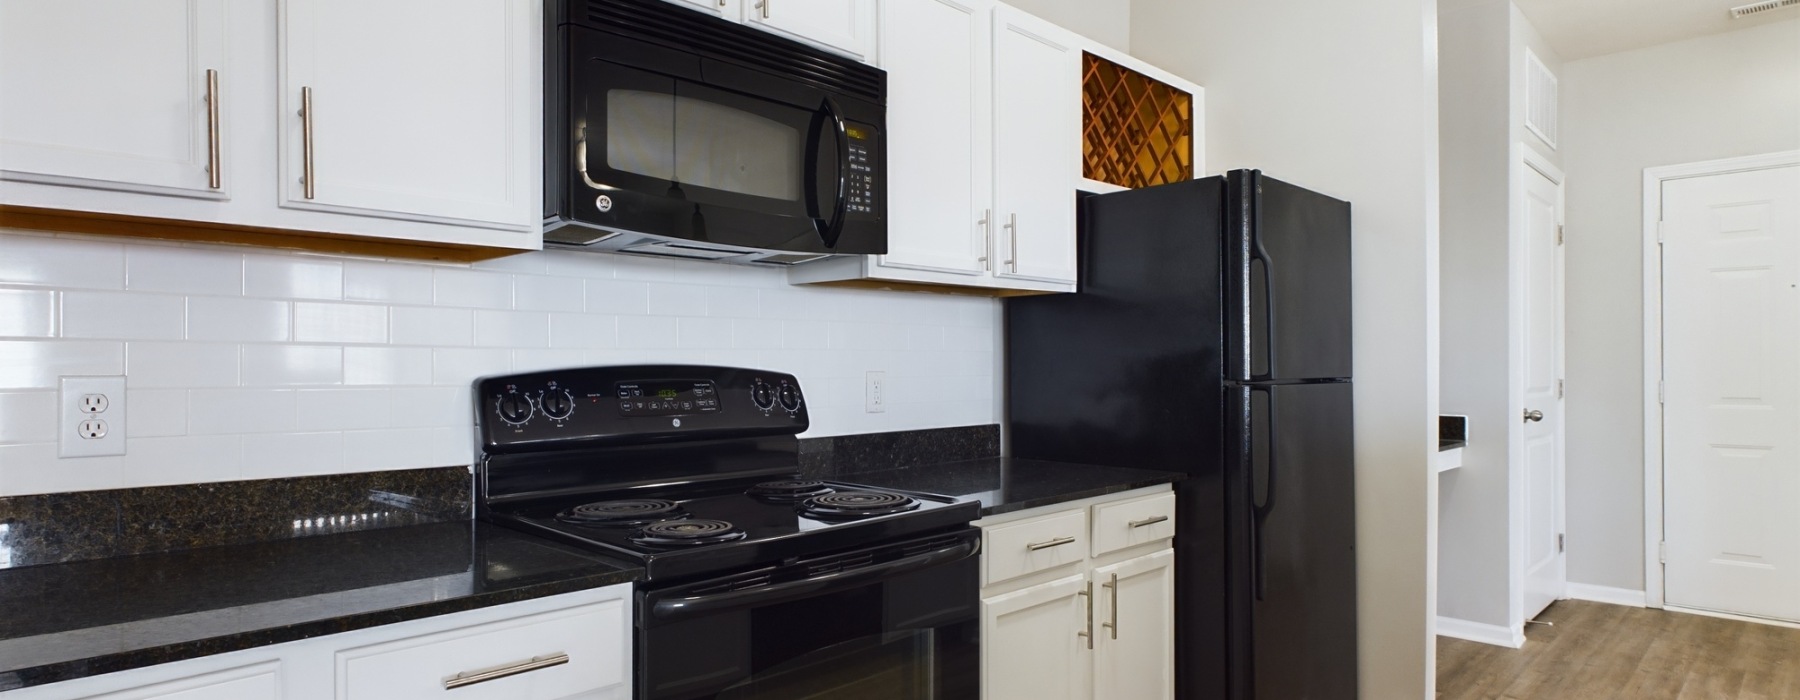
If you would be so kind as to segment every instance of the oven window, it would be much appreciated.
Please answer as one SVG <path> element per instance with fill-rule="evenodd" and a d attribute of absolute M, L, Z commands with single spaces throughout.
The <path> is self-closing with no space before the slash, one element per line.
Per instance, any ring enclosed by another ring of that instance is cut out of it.
<path fill-rule="evenodd" d="M 792 126 L 708 100 L 652 91 L 617 89 L 607 91 L 607 130 L 606 161 L 610 168 L 680 184 L 784 201 L 797 201 L 803 193 L 803 134 Z"/>
<path fill-rule="evenodd" d="M 719 700 L 912 700 L 934 697 L 933 662 L 934 630 L 912 630 L 861 638 L 820 650 L 771 668 L 724 690 L 716 696 Z"/>

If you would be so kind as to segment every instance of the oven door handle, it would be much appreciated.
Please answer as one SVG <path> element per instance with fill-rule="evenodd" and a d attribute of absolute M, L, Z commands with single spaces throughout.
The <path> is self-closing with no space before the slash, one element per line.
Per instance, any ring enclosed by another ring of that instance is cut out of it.
<path fill-rule="evenodd" d="M 939 549 L 864 568 L 830 573 L 810 578 L 750 589 L 705 595 L 664 597 L 654 592 L 646 594 L 646 602 L 652 617 L 663 622 L 745 607 L 778 603 L 829 593 L 957 561 L 974 555 L 978 543 L 971 539 Z"/>

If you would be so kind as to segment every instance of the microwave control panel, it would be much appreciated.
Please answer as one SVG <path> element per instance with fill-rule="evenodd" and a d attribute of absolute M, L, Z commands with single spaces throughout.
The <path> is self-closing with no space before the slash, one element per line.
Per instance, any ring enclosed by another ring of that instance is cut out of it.
<path fill-rule="evenodd" d="M 877 210 L 877 178 L 882 169 L 875 156 L 876 150 L 872 145 L 875 141 L 875 130 L 871 127 L 854 123 L 848 123 L 845 130 L 848 140 L 849 171 L 846 175 L 846 215 L 872 216 Z"/>

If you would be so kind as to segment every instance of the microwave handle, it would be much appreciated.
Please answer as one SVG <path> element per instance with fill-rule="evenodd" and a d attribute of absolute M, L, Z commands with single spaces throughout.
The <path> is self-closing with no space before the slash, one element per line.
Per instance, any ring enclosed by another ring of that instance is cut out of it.
<path fill-rule="evenodd" d="M 834 99 L 828 96 L 824 100 L 823 111 L 820 116 L 829 120 L 836 146 L 838 166 L 836 176 L 835 201 L 831 211 L 831 218 L 827 220 L 814 217 L 814 223 L 826 247 L 835 247 L 845 225 L 847 202 L 847 183 L 850 176 L 849 148 L 846 122 L 842 115 L 842 110 Z"/>

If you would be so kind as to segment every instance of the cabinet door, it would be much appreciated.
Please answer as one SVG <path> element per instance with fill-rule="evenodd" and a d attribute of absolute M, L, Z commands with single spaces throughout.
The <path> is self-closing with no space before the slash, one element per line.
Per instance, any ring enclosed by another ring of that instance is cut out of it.
<path fill-rule="evenodd" d="M 218 142 L 209 137 L 209 124 L 222 129 L 223 112 L 216 117 L 208 108 L 209 87 L 226 76 L 225 0 L 4 0 L 0 2 L 0 178 L 168 194 L 220 196 L 224 183 L 212 184 L 208 166 Z"/>
<path fill-rule="evenodd" d="M 890 105 L 888 111 L 889 253 L 878 260 L 880 265 L 979 276 L 988 272 L 991 218 L 989 65 L 988 42 L 991 3 L 956 0 L 912 0 L 883 3 L 882 30 Z"/>
<path fill-rule="evenodd" d="M 1094 570 L 1092 576 L 1098 592 L 1096 600 L 1098 625 L 1094 665 L 1096 697 L 1111 700 L 1169 700 L 1173 698 L 1174 668 L 1173 592 L 1174 588 L 1173 550 L 1165 550 Z"/>
<path fill-rule="evenodd" d="M 874 21 L 875 3 L 870 0 L 741 0 L 745 5 L 745 15 L 752 24 L 810 43 L 858 58 L 869 58 L 874 52 Z"/>
<path fill-rule="evenodd" d="M 676 4 L 690 7 L 734 20 L 739 19 L 739 6 L 740 0 L 668 0 Z"/>
<path fill-rule="evenodd" d="M 527 231 L 538 217 L 541 151 L 540 90 L 534 65 L 540 63 L 539 3 L 480 0 L 283 0 L 281 8 L 283 206 Z"/>
<path fill-rule="evenodd" d="M 982 600 L 982 698 L 993 700 L 1085 700 L 1091 697 L 1088 672 L 1090 660 L 1088 631 L 1093 612 L 1090 585 L 1084 576 L 1076 575 Z"/>
<path fill-rule="evenodd" d="M 1075 183 L 1079 176 L 1080 122 L 1080 52 L 1067 32 L 1047 22 L 1002 6 L 995 12 L 994 43 L 994 179 L 1000 225 L 997 276 L 1056 282 L 1076 281 Z"/>

